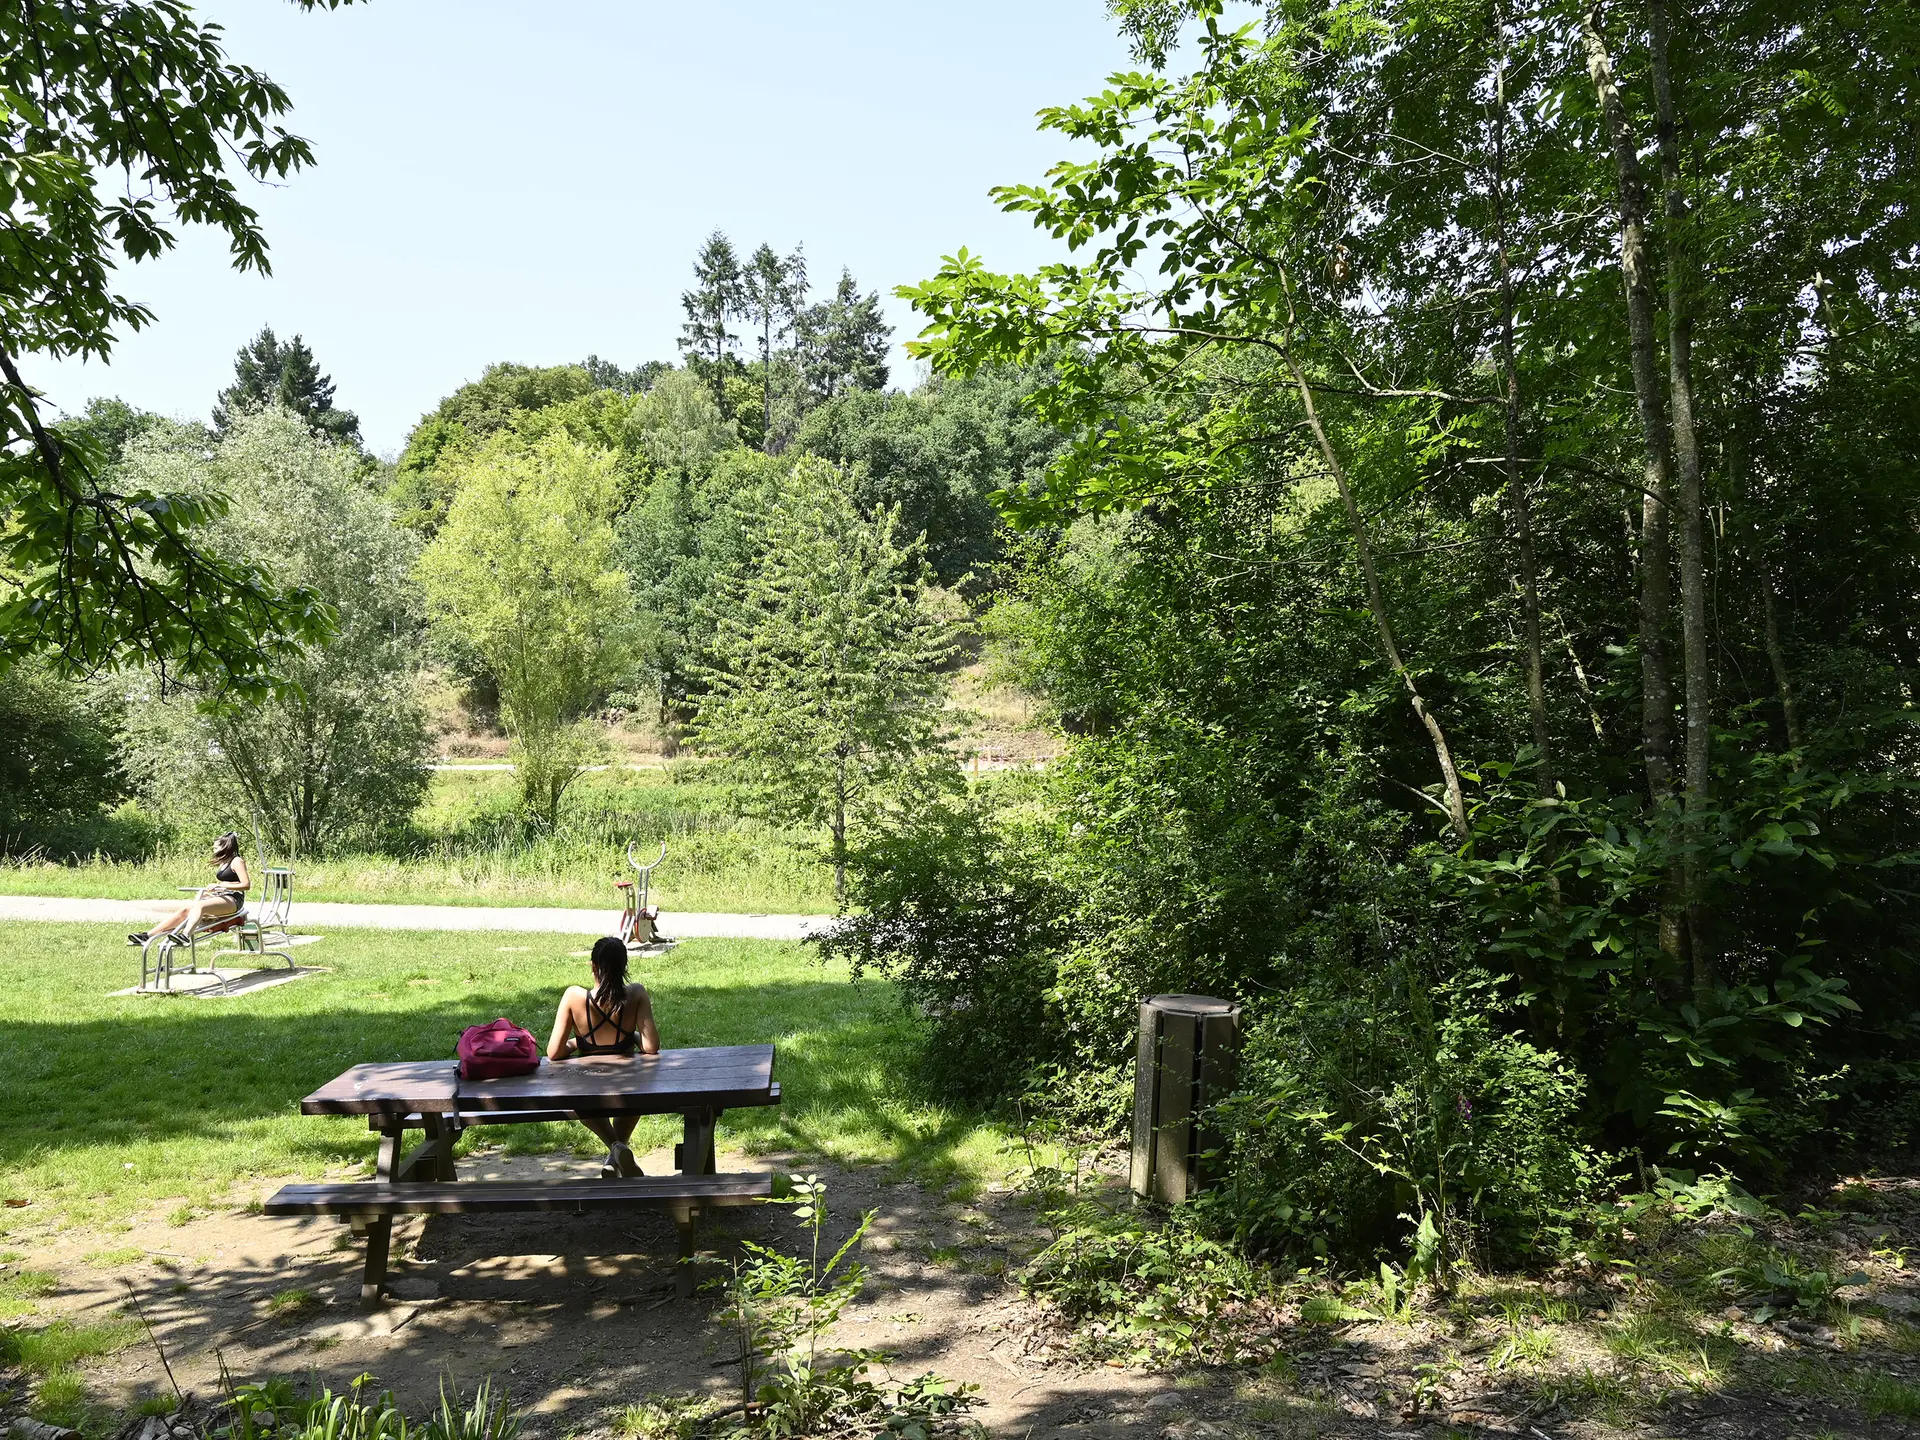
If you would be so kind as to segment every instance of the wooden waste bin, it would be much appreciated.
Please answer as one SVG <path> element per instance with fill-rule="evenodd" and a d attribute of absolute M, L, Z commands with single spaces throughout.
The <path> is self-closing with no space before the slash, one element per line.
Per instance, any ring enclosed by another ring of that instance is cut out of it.
<path fill-rule="evenodd" d="M 1204 1110 L 1234 1089 L 1240 1045 L 1240 1005 L 1230 1001 L 1195 995 L 1156 995 L 1141 1002 L 1132 1141 L 1131 1187 L 1139 1196 L 1175 1204 L 1204 1188 L 1210 1179 L 1204 1155 L 1220 1143 L 1202 1122 Z"/>

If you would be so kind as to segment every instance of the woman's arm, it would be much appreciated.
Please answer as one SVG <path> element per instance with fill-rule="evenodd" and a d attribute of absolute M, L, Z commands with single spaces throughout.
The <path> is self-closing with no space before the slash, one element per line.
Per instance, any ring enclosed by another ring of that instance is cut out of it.
<path fill-rule="evenodd" d="M 226 891 L 238 897 L 244 895 L 250 888 L 250 872 L 243 856 L 236 854 L 230 864 L 237 878 L 224 886 Z"/>
<path fill-rule="evenodd" d="M 647 1055 L 657 1055 L 660 1048 L 658 1033 L 651 1005 L 650 995 L 644 987 L 640 987 L 640 1001 L 636 1024 L 640 1053 Z"/>
<path fill-rule="evenodd" d="M 547 1059 L 555 1061 L 565 1058 L 573 1047 L 569 1035 L 572 1026 L 571 1003 L 577 987 L 570 987 L 564 992 L 559 1004 L 547 1049 Z"/>

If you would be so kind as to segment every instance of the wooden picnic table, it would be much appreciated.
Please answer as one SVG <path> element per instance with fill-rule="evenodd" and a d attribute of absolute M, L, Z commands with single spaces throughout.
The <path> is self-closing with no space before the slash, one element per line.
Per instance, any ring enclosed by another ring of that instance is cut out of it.
<path fill-rule="evenodd" d="M 374 1181 L 285 1188 L 265 1205 L 267 1214 L 342 1214 L 365 1226 L 368 1246 L 362 1298 L 377 1301 L 385 1275 L 394 1214 L 559 1209 L 578 1211 L 633 1205 L 669 1209 L 680 1231 L 682 1262 L 692 1259 L 692 1217 L 704 1205 L 749 1203 L 770 1193 L 767 1176 L 716 1176 L 713 1132 L 724 1110 L 778 1104 L 781 1087 L 773 1080 L 774 1046 L 763 1044 L 663 1051 L 653 1056 L 594 1056 L 547 1061 L 525 1076 L 463 1081 L 454 1060 L 357 1064 L 300 1101 L 302 1114 L 365 1116 L 381 1138 Z M 674 1151 L 678 1177 L 606 1178 L 600 1181 L 460 1182 L 452 1150 L 461 1132 L 472 1125 L 681 1113 L 684 1137 Z M 423 1130 L 423 1141 L 402 1158 L 406 1130 Z M 683 1262 L 681 1289 L 687 1291 L 690 1273 Z"/>

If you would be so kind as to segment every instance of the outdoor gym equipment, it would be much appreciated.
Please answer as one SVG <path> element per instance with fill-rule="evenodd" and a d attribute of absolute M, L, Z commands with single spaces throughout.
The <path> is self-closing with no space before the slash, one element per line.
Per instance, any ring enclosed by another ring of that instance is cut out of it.
<path fill-rule="evenodd" d="M 629 842 L 626 851 L 627 864 L 638 874 L 638 881 L 618 880 L 614 884 L 623 892 L 623 908 L 619 923 L 618 936 L 630 950 L 674 943 L 658 931 L 659 908 L 649 904 L 650 877 L 653 870 L 665 859 L 666 847 L 664 840 L 654 862 L 643 864 L 635 857 L 633 842 Z"/>
<path fill-rule="evenodd" d="M 288 948 L 290 941 L 287 931 L 290 916 L 293 870 L 282 867 L 261 868 L 263 890 L 258 909 L 250 914 L 245 906 L 231 915 L 206 919 L 186 933 L 169 931 L 152 934 L 142 946 L 141 991 L 171 992 L 175 974 L 219 973 L 212 963 L 204 973 L 199 966 L 199 942 L 227 935 L 235 937 L 237 949 L 216 954 L 248 954 L 283 959 L 289 971 L 297 968 Z M 200 887 L 180 887 L 197 896 L 205 892 Z M 187 958 L 184 966 L 178 957 L 183 950 Z"/>

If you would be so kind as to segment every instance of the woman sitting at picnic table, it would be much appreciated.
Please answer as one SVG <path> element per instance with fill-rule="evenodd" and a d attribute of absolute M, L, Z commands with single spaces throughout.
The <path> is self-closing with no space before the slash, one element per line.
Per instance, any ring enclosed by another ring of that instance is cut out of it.
<path fill-rule="evenodd" d="M 561 997 L 547 1051 L 548 1059 L 558 1061 L 573 1056 L 658 1054 L 659 1042 L 649 994 L 643 985 L 627 982 L 628 951 L 622 939 L 605 936 L 594 943 L 590 958 L 595 987 L 570 986 Z M 628 1141 L 638 1122 L 638 1116 L 606 1117 L 575 1114 L 577 1119 L 609 1146 L 608 1166 L 623 1177 L 643 1174 Z"/>
<path fill-rule="evenodd" d="M 239 912 L 250 884 L 250 874 L 236 834 L 229 831 L 217 837 L 214 844 L 215 883 L 201 889 L 193 900 L 162 923 L 147 931 L 129 933 L 129 944 L 145 945 L 152 936 L 171 932 L 183 938 L 191 934 L 203 921 L 227 918 Z"/>

